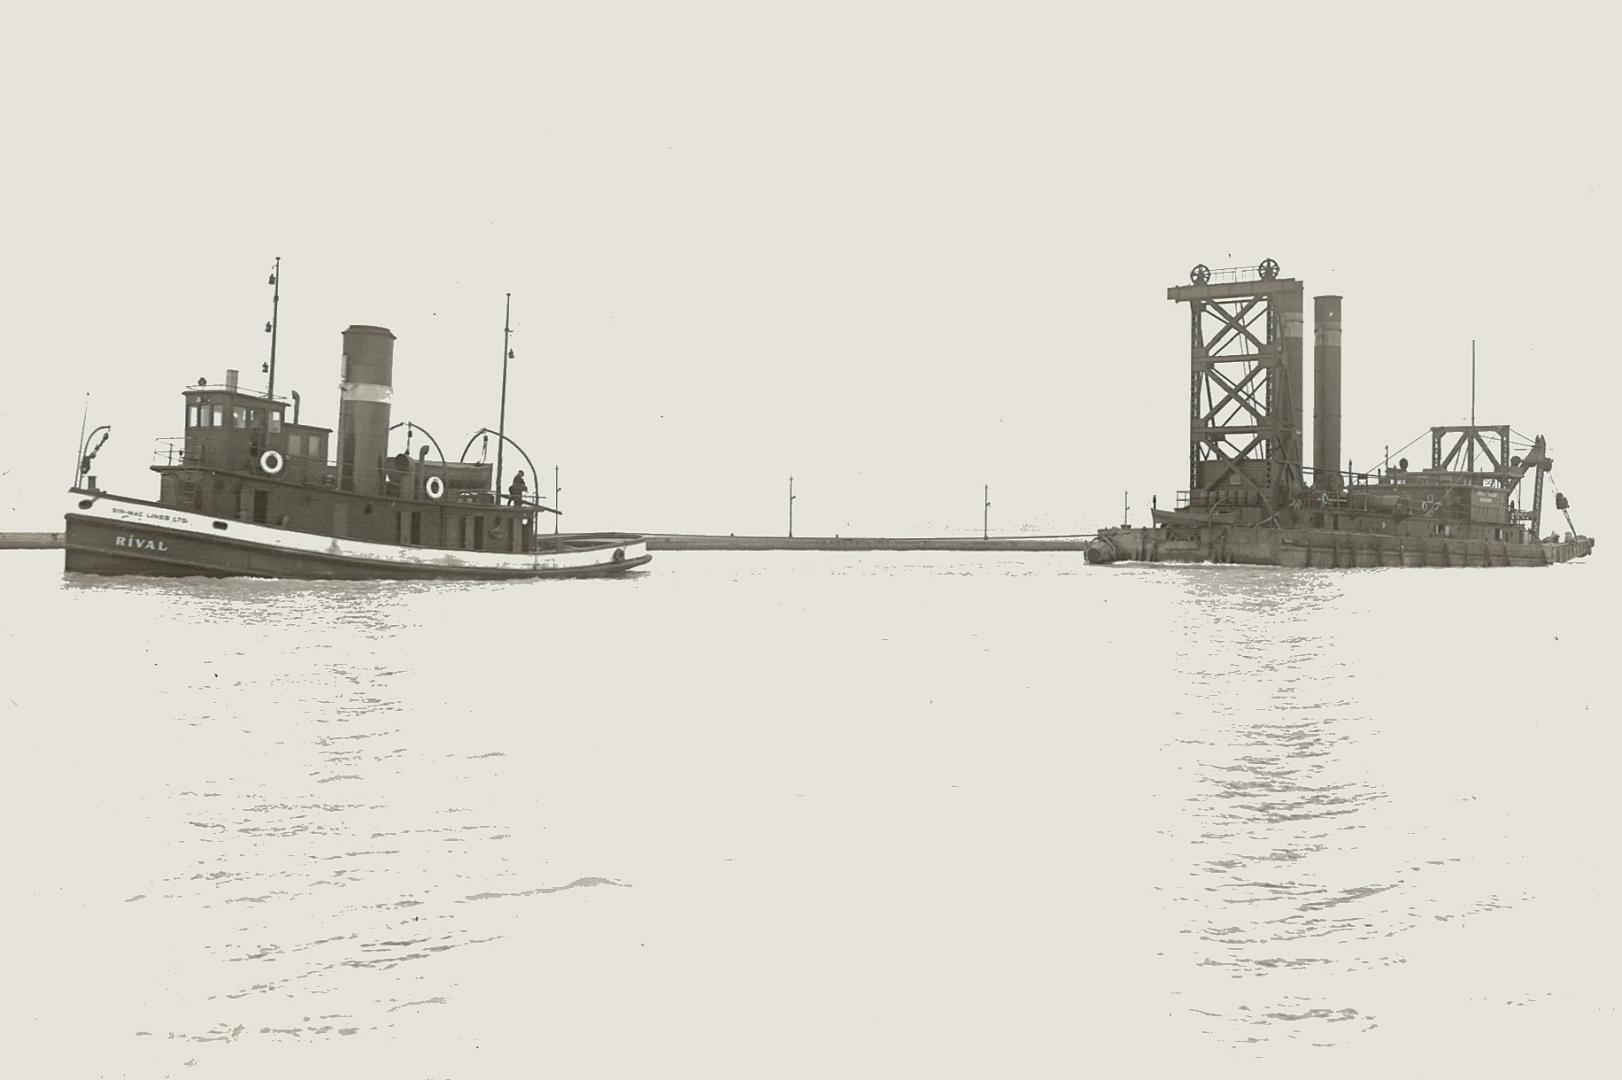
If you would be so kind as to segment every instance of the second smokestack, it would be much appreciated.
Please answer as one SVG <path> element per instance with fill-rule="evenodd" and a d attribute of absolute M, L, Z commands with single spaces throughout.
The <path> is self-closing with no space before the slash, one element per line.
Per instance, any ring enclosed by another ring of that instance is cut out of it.
<path fill-rule="evenodd" d="M 1342 297 L 1333 295 L 1314 297 L 1314 430 L 1313 451 L 1314 486 L 1326 490 L 1340 490 L 1342 483 L 1339 469 L 1341 449 L 1341 363 Z"/>

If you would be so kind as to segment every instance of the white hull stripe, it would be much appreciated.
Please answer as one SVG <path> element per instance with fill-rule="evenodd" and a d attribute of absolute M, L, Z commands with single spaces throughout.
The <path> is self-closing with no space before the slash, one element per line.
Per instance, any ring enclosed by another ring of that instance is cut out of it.
<path fill-rule="evenodd" d="M 341 399 L 347 401 L 370 402 L 388 404 L 392 401 L 392 388 L 381 384 L 361 383 L 349 383 L 342 386 Z"/>
<path fill-rule="evenodd" d="M 622 542 L 604 540 L 601 546 L 584 550 L 531 554 L 468 551 L 414 546 L 400 546 L 310 534 L 168 508 L 126 502 L 115 496 L 71 493 L 66 514 L 126 526 L 147 526 L 214 539 L 225 538 L 293 553 L 309 553 L 388 565 L 461 568 L 474 570 L 515 571 L 585 569 L 611 562 L 615 549 L 622 549 L 626 560 L 635 560 L 646 554 L 646 540 L 639 537 Z M 89 508 L 79 505 L 89 500 Z"/>

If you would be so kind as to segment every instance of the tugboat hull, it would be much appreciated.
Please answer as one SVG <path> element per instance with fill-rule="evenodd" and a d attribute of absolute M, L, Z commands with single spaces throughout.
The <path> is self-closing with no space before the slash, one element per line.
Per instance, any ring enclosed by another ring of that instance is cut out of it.
<path fill-rule="evenodd" d="M 1544 566 L 1584 557 L 1593 551 L 1594 539 L 1575 535 L 1566 540 L 1511 543 L 1480 539 L 1410 536 L 1292 528 L 1210 526 L 1202 528 L 1119 528 L 1102 530 L 1086 550 L 1087 561 L 1098 565 L 1124 561 L 1243 564 L 1303 568 Z"/>
<path fill-rule="evenodd" d="M 623 533 L 561 536 L 554 548 L 522 554 L 389 545 L 323 536 L 205 515 L 99 493 L 75 492 L 65 519 L 66 571 L 108 575 L 248 577 L 311 579 L 497 579 L 594 576 L 623 573 L 652 561 L 643 538 Z"/>

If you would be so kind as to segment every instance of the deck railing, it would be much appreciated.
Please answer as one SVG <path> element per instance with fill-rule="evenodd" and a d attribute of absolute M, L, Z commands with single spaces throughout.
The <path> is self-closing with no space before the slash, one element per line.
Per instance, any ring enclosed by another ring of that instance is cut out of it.
<path fill-rule="evenodd" d="M 200 382 L 188 385 L 184 388 L 184 392 L 203 392 L 233 394 L 265 400 L 268 400 L 263 390 L 256 390 L 240 384 L 235 385 Z M 285 404 L 290 404 L 290 399 L 281 395 L 277 395 L 268 399 L 276 403 Z"/>
<path fill-rule="evenodd" d="M 150 464 L 156 466 L 178 466 L 186 463 L 185 437 L 168 437 L 155 439 Z"/>

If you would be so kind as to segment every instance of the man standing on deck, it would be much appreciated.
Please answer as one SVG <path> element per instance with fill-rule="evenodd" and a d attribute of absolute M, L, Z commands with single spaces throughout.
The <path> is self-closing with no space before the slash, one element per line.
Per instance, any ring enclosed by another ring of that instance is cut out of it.
<path fill-rule="evenodd" d="M 521 505 L 523 496 L 527 490 L 527 484 L 523 470 L 519 470 L 515 475 L 509 487 L 509 495 L 511 504 L 515 506 Z"/>

